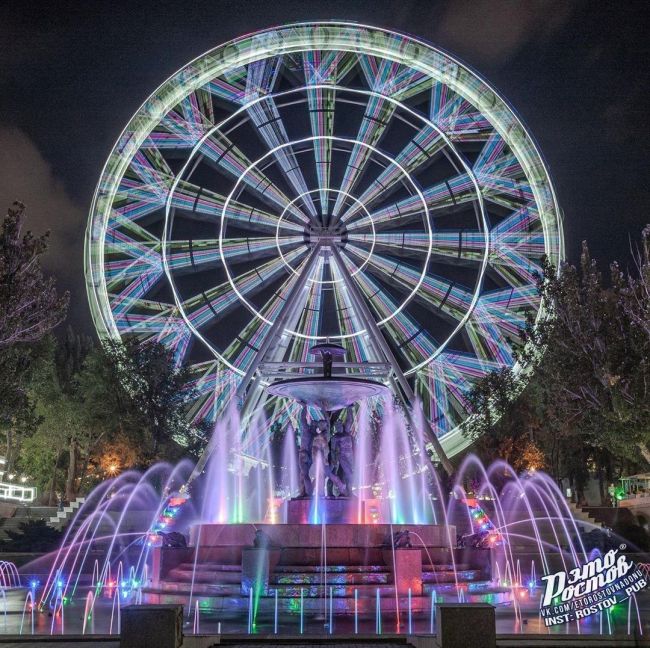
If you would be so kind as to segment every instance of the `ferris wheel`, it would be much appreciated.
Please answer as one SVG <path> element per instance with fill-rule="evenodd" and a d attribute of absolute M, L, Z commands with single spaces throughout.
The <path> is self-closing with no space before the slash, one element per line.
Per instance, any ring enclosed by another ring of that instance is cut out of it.
<path fill-rule="evenodd" d="M 239 38 L 202 55 L 164 82 L 142 105 L 118 139 L 103 170 L 92 205 L 86 239 L 86 279 L 94 322 L 101 337 L 161 341 L 173 350 L 177 363 L 191 366 L 196 399 L 188 415 L 214 421 L 234 398 L 281 416 L 288 405 L 261 388 L 277 379 L 314 370 L 309 348 L 325 341 L 343 346 L 348 353 L 339 370 L 350 374 L 373 375 L 391 385 L 405 401 L 420 401 L 434 437 L 451 456 L 467 445 L 459 427 L 468 416 L 466 394 L 476 381 L 497 368 L 518 366 L 511 345 L 527 316 L 544 317 L 535 283 L 544 254 L 557 265 L 564 257 L 560 214 L 548 173 L 533 140 L 506 102 L 481 78 L 447 54 L 415 38 L 377 28 L 340 22 L 290 24 Z"/>

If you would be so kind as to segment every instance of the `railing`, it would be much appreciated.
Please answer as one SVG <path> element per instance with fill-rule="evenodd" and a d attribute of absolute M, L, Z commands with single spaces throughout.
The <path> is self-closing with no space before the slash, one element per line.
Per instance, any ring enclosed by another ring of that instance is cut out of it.
<path fill-rule="evenodd" d="M 10 500 L 29 503 L 35 501 L 37 494 L 37 487 L 25 486 L 10 483 L 0 482 L 0 499 Z"/>
<path fill-rule="evenodd" d="M 286 377 L 289 375 L 321 375 L 323 367 L 323 362 L 262 362 L 260 365 L 260 372 L 265 378 Z M 333 365 L 333 374 L 337 376 L 350 376 L 359 375 L 363 376 L 386 377 L 390 371 L 390 365 L 387 363 L 375 362 L 335 362 Z"/>

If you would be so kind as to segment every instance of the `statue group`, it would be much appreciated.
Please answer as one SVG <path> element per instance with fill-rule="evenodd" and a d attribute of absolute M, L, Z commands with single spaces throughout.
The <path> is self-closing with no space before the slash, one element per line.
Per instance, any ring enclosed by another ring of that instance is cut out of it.
<path fill-rule="evenodd" d="M 351 495 L 354 459 L 354 443 L 352 435 L 352 406 L 331 415 L 326 413 L 327 418 L 309 421 L 307 407 L 303 405 L 300 417 L 299 431 L 300 435 L 299 457 L 300 497 L 309 497 L 313 494 L 314 482 L 310 473 L 313 466 L 322 466 L 323 478 L 327 480 L 327 494 L 345 497 Z M 341 416 L 343 412 L 345 415 L 343 421 Z"/>

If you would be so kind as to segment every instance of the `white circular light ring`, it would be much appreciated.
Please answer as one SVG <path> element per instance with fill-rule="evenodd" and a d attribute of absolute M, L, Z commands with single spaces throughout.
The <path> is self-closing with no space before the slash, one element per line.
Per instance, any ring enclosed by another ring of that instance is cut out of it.
<path fill-rule="evenodd" d="M 219 236 L 219 245 L 224 269 L 233 290 L 241 301 L 265 323 L 272 325 L 272 321 L 266 318 L 253 307 L 239 290 L 234 281 L 228 267 L 223 254 L 223 237 L 226 211 L 239 185 L 244 177 L 263 160 L 272 155 L 279 149 L 306 143 L 319 139 L 342 142 L 351 145 L 363 143 L 356 140 L 335 136 L 310 136 L 272 148 L 263 156 L 253 163 L 240 175 L 231 191 L 226 198 L 222 212 L 224 216 L 221 220 L 221 226 Z M 433 242 L 432 233 L 429 221 L 429 212 L 423 194 L 417 185 L 411 181 L 414 189 L 422 203 L 425 213 L 424 223 L 425 222 L 429 240 L 424 268 L 417 283 L 402 304 L 390 316 L 379 321 L 379 325 L 384 324 L 401 312 L 416 294 L 424 280 L 431 253 Z M 401 165 L 372 145 L 363 144 L 375 154 L 397 167 L 405 177 L 410 178 L 409 174 Z M 335 339 L 335 336 L 306 336 L 296 331 L 289 331 L 292 335 L 309 339 Z M 338 336 L 337 340 L 343 337 L 354 337 L 352 336 Z"/>

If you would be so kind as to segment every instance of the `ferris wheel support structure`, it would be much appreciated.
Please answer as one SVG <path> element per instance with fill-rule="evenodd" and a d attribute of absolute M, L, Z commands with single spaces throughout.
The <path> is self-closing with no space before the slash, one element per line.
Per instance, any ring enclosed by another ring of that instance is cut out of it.
<path fill-rule="evenodd" d="M 415 394 L 400 367 L 391 349 L 368 309 L 351 277 L 348 269 L 345 265 L 337 248 L 333 246 L 332 251 L 345 285 L 365 326 L 374 346 L 390 365 L 392 373 L 389 378 L 394 393 L 399 396 L 401 387 L 402 394 L 401 399 L 405 403 L 404 411 L 411 429 L 415 429 L 411 412 L 416 400 Z M 431 443 L 444 469 L 450 476 L 453 472 L 453 466 L 450 461 L 436 436 L 429 430 L 427 437 Z"/>
<path fill-rule="evenodd" d="M 316 244 L 306 262 L 303 270 L 286 299 L 283 309 L 271 328 L 249 368 L 238 385 L 235 397 L 238 403 L 243 401 L 241 409 L 242 415 L 240 419 L 244 420 L 252 402 L 258 392 L 260 376 L 256 376 L 259 366 L 282 333 L 288 321 L 295 310 L 301 294 L 305 287 L 320 253 L 321 248 L 320 244 Z M 198 461 L 188 481 L 189 484 L 203 471 L 219 440 L 217 436 L 213 434 L 209 442 Z M 252 389 L 248 389 L 252 382 Z"/>

